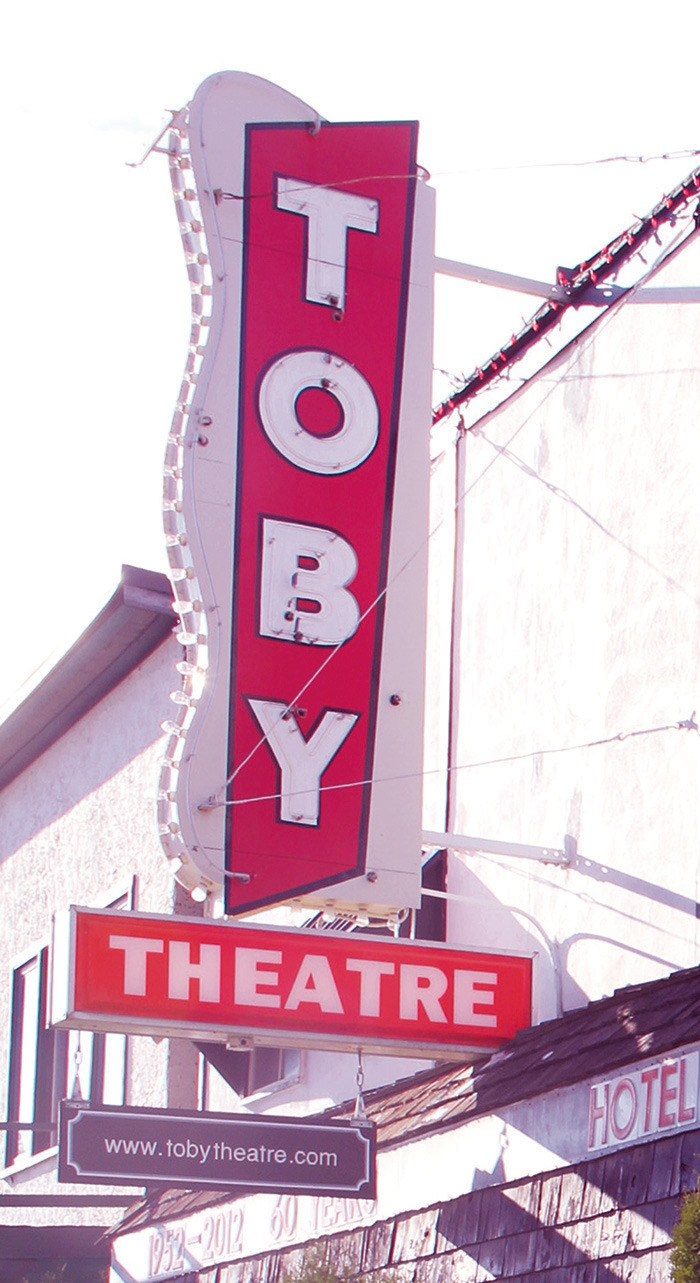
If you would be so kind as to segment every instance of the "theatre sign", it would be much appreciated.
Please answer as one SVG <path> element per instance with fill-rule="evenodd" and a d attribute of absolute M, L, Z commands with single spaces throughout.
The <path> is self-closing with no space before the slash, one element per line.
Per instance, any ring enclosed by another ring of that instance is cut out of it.
<path fill-rule="evenodd" d="M 420 903 L 421 792 L 432 324 L 433 196 L 416 161 L 417 127 L 414 123 L 328 123 L 295 97 L 253 76 L 225 72 L 204 82 L 174 130 L 171 152 L 176 201 L 195 299 L 193 346 L 168 448 L 166 526 L 175 592 L 188 654 L 161 794 L 161 835 L 180 879 L 191 888 L 224 885 L 229 914 L 295 899 L 385 912 Z"/>
<path fill-rule="evenodd" d="M 531 1023 L 532 959 L 525 957 L 477 952 L 395 939 L 254 926 L 245 924 L 73 907 L 54 921 L 51 1021 L 55 1026 L 221 1041 L 232 1047 L 287 1044 L 333 1050 L 359 1049 L 437 1058 L 458 1058 L 469 1052 L 495 1049 Z"/>

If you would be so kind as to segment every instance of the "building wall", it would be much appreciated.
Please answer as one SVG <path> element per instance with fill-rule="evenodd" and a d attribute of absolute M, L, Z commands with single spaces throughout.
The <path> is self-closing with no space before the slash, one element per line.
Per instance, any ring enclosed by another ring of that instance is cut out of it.
<path fill-rule="evenodd" d="M 678 727 L 700 706 L 697 637 L 700 549 L 697 503 L 700 309 L 695 305 L 636 306 L 630 303 L 606 315 L 592 340 L 583 339 L 566 360 L 525 389 L 479 430 L 461 438 L 453 420 L 436 433 L 434 443 L 424 827 L 566 851 L 566 869 L 508 855 L 450 854 L 448 938 L 465 946 L 536 954 L 535 1019 L 541 1021 L 620 987 L 699 962 L 698 729 Z M 154 801 L 162 743 L 159 724 L 169 713 L 179 647 L 170 639 L 0 794 L 0 1067 L 9 1061 L 11 971 L 18 959 L 47 938 L 52 914 L 72 903 L 97 905 L 131 885 L 137 910 L 163 913 L 200 911 L 174 885 L 158 840 Z M 134 1038 L 129 1045 L 128 1096 L 132 1104 L 193 1108 L 201 1101 L 199 1056 L 189 1044 Z M 355 1058 L 303 1052 L 300 1073 L 280 1091 L 262 1094 L 245 1107 L 306 1114 L 355 1094 Z M 38 1194 L 56 1191 L 54 1155 L 5 1171 L 6 1189 Z M 547 1103 L 545 1117 L 523 1119 L 523 1135 L 564 1162 L 569 1152 L 550 1141 L 548 1128 L 569 1123 Z M 411 1073 L 418 1063 L 375 1057 L 364 1062 L 367 1087 Z M 692 280 L 700 270 L 700 247 L 693 245 L 653 285 Z M 213 1078 L 209 1106 L 240 1108 L 239 1095 Z M 394 1176 L 405 1206 L 426 1201 L 419 1180 L 405 1185 L 400 1164 Z M 73 1214 L 62 1208 L 31 1212 L 33 1222 Z M 489 1158 L 499 1161 L 500 1132 L 489 1126 Z M 0 1220 L 27 1220 L 26 1210 L 0 1207 Z M 6 1076 L 0 1069 L 3 1116 L 7 1117 Z"/>
<path fill-rule="evenodd" d="M 700 1160 L 699 1044 L 694 1043 L 570 1085 L 538 1093 L 536 1079 L 523 1075 L 523 1099 L 450 1125 L 450 1092 L 440 1108 L 425 1108 L 425 1134 L 379 1142 L 376 1200 L 263 1194 L 238 1198 L 201 1200 L 194 1207 L 181 1196 L 178 1206 L 127 1230 L 114 1241 L 114 1277 L 150 1283 L 185 1273 L 183 1245 L 187 1245 L 187 1266 L 205 1280 L 217 1262 L 225 1278 L 266 1280 L 278 1256 L 281 1273 L 323 1255 L 341 1275 L 346 1265 L 351 1277 L 377 1267 L 406 1267 L 420 1258 L 425 1279 L 440 1279 L 453 1267 L 461 1278 L 482 1280 L 487 1269 L 504 1278 L 546 1277 L 549 1270 L 577 1267 L 587 1283 L 599 1262 L 604 1280 L 624 1277 L 633 1260 L 635 1276 L 655 1283 L 667 1278 L 670 1237 L 681 1194 L 695 1188 Z M 601 1102 L 606 1101 L 608 1118 L 601 1118 Z"/>
<path fill-rule="evenodd" d="M 331 1276 L 349 1280 L 372 1278 L 380 1283 L 411 1279 L 411 1283 L 434 1283 L 445 1278 L 471 1283 L 494 1278 L 520 1283 L 535 1279 L 547 1283 L 663 1283 L 669 1278 L 670 1254 L 669 1238 L 684 1193 L 692 1189 L 700 1139 L 697 1132 L 660 1143 L 654 1154 L 651 1146 L 639 1146 L 631 1162 L 620 1165 L 601 1159 L 511 1184 L 477 1190 L 454 1200 L 363 1229 L 328 1237 L 315 1256 L 307 1248 L 293 1249 L 200 1272 L 202 1283 L 269 1283 L 272 1279 L 291 1280 L 323 1263 Z"/>
<path fill-rule="evenodd" d="M 630 303 L 604 316 L 592 341 L 583 339 L 562 364 L 546 373 L 464 441 L 466 469 L 457 630 L 459 677 L 453 708 L 455 735 L 451 829 L 458 833 L 569 850 L 568 870 L 509 857 L 456 855 L 451 858 L 449 939 L 537 952 L 536 1018 L 540 1020 L 631 982 L 647 980 L 698 961 L 698 731 L 656 729 L 690 718 L 700 702 L 697 641 L 700 541 L 697 500 L 700 309 L 697 304 L 640 306 Z M 700 250 L 696 242 L 652 281 L 653 287 L 698 279 Z M 436 466 L 453 472 L 453 445 Z"/>
<path fill-rule="evenodd" d="M 0 949 L 0 1117 L 8 1120 L 8 1071 L 11 1043 L 12 970 L 49 940 L 53 914 L 71 905 L 104 906 L 126 891 L 134 909 L 145 912 L 199 916 L 203 911 L 173 879 L 158 837 L 155 802 L 164 737 L 159 724 L 170 715 L 169 693 L 180 685 L 175 667 L 183 651 L 172 637 L 0 793 L 0 902 L 4 908 Z M 303 1051 L 286 1084 L 265 1086 L 245 1101 L 211 1068 L 204 1093 L 202 1056 L 190 1040 L 135 1037 L 128 1039 L 126 1099 L 128 1103 L 159 1108 L 248 1110 L 303 1114 L 315 1112 L 357 1093 L 357 1057 Z M 113 1195 L 121 1207 L 137 1192 L 57 1184 L 55 1145 L 34 1154 L 21 1155 L 1 1172 L 5 1191 L 29 1196 Z M 0 1203 L 0 1223 L 103 1222 L 117 1214 L 100 1206 L 73 1209 L 66 1205 L 28 1209 Z M 417 1071 L 424 1061 L 378 1057 L 364 1061 L 365 1088 Z M 69 1063 L 67 1091 L 71 1090 L 75 1066 Z M 81 1067 L 82 1089 L 87 1092 L 86 1067 Z M 204 911 L 217 913 L 221 907 L 210 903 Z"/>
<path fill-rule="evenodd" d="M 162 853 L 155 823 L 155 793 L 161 737 L 160 722 L 167 715 L 178 646 L 169 640 L 0 794 L 0 901 L 3 907 L 3 928 L 0 938 L 0 1092 L 2 1119 L 8 1118 L 8 1067 L 10 1051 L 11 975 L 17 963 L 49 939 L 53 913 L 72 904 L 104 905 L 126 890 L 132 891 L 134 908 L 169 913 L 176 907 L 174 885 Z M 170 1049 L 166 1040 L 130 1039 L 127 1058 L 127 1098 L 166 1106 L 173 1091 L 169 1080 L 183 1077 L 169 1072 Z M 3 1173 L 9 1190 L 26 1195 L 53 1192 L 70 1194 L 70 1187 L 56 1186 L 55 1151 L 44 1158 L 21 1158 Z M 26 1209 L 14 1210 L 1 1206 L 0 1220 L 27 1220 Z M 60 1208 L 32 1212 L 34 1222 L 60 1219 Z M 76 1213 L 65 1210 L 66 1219 L 73 1219 Z"/>

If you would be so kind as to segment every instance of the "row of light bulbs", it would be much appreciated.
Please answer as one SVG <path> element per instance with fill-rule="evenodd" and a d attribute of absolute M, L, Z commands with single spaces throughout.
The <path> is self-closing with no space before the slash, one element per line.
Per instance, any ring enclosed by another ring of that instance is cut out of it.
<path fill-rule="evenodd" d="M 208 665 L 208 627 L 202 596 L 191 556 L 184 517 L 183 490 L 184 458 L 196 381 L 202 362 L 211 316 L 212 289 L 211 272 L 200 209 L 192 181 L 187 131 L 174 127 L 169 136 L 170 174 L 191 291 L 192 322 L 185 368 L 166 446 L 163 476 L 163 520 L 175 609 L 181 620 L 177 638 L 186 651 L 186 658 L 177 665 L 183 684 L 169 695 L 175 706 L 172 716 L 161 723 L 168 738 L 161 761 L 157 803 L 159 837 L 174 876 L 189 889 L 192 900 L 203 904 L 218 885 L 202 874 L 193 862 L 186 847 L 179 820 L 176 786 L 187 734 L 204 687 Z"/>

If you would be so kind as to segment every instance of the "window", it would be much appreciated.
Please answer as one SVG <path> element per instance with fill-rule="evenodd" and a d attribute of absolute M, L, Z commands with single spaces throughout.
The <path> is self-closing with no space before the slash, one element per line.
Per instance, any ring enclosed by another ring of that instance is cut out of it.
<path fill-rule="evenodd" d="M 121 1105 L 125 1103 L 126 1089 L 126 1061 L 127 1041 L 125 1035 L 72 1030 L 68 1033 L 67 1066 L 67 1096 L 88 1099 L 92 1104 Z"/>
<path fill-rule="evenodd" d="M 47 1028 L 49 981 L 49 947 L 43 944 L 34 954 L 21 962 L 13 971 L 8 1096 L 8 1127 L 5 1151 L 5 1165 L 9 1166 L 40 1154 L 57 1144 L 58 1102 L 67 1096 L 78 1096 L 95 1104 L 124 1104 L 126 1099 L 127 1039 L 124 1035 Z M 108 908 L 130 908 L 131 894 L 127 893 L 111 900 Z"/>
<path fill-rule="evenodd" d="M 56 1143 L 55 1125 L 59 1100 L 65 1087 L 65 1068 L 68 1037 L 65 1032 L 46 1028 L 48 981 L 48 947 L 44 947 L 16 969 L 13 976 L 10 1063 L 8 1097 L 8 1122 L 29 1124 L 28 1129 L 8 1129 L 5 1161 L 8 1166 L 18 1159 L 36 1154 Z"/>

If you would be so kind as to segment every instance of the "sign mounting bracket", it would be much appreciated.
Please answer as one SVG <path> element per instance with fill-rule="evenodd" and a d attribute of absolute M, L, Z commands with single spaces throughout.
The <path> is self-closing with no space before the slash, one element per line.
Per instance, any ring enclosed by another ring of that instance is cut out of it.
<path fill-rule="evenodd" d="M 568 867 L 572 861 L 571 839 L 567 840 L 563 848 L 552 848 L 511 842 L 507 842 L 449 832 L 423 831 L 422 838 L 424 846 L 431 846 L 475 854 L 500 855 L 533 860 L 543 863 Z"/>

